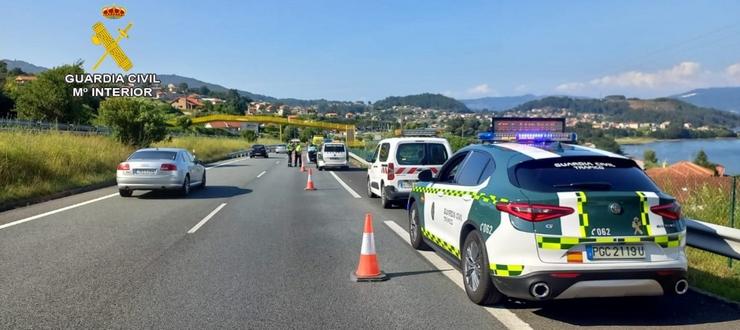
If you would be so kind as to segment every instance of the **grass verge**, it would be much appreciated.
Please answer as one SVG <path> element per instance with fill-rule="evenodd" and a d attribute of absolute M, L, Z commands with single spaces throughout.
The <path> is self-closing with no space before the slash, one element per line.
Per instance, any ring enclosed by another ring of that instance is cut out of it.
<path fill-rule="evenodd" d="M 229 153 L 240 150 L 247 149 L 253 144 L 245 141 L 244 139 L 223 137 L 184 136 L 173 138 L 170 140 L 157 143 L 153 146 L 160 147 L 173 147 L 184 148 L 194 153 L 197 158 L 205 162 L 210 162 L 222 159 Z M 263 144 L 277 144 L 280 142 L 276 139 L 260 139 L 254 143 Z"/>

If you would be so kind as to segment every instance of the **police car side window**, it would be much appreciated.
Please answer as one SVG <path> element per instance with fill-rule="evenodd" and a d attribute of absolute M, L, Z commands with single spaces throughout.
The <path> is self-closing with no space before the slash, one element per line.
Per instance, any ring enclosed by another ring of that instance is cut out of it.
<path fill-rule="evenodd" d="M 382 162 L 384 162 L 388 160 L 390 145 L 389 143 L 383 143 L 381 146 L 379 153 L 379 160 Z"/>
<path fill-rule="evenodd" d="M 455 184 L 457 174 L 461 172 L 459 171 L 465 160 L 468 153 L 466 152 L 453 156 L 444 166 L 440 174 L 439 178 L 439 182 L 442 183 Z"/>
<path fill-rule="evenodd" d="M 464 163 L 464 167 L 459 171 L 455 182 L 460 185 L 470 186 L 474 186 L 479 184 L 480 179 L 490 160 L 489 156 L 481 152 L 473 152 Z"/>

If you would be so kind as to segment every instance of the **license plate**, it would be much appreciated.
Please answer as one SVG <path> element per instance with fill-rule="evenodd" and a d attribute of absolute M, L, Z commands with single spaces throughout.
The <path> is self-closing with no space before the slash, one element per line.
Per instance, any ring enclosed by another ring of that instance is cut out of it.
<path fill-rule="evenodd" d="M 400 181 L 399 183 L 399 187 L 402 188 L 412 188 L 413 184 L 413 182 L 411 181 Z"/>
<path fill-rule="evenodd" d="M 137 175 L 152 175 L 156 173 L 156 170 L 154 169 L 134 169 L 133 173 Z"/>
<path fill-rule="evenodd" d="M 631 245 L 623 244 L 621 245 L 591 245 L 587 246 L 587 256 L 589 260 L 619 259 L 644 259 L 645 257 L 644 245 Z"/>

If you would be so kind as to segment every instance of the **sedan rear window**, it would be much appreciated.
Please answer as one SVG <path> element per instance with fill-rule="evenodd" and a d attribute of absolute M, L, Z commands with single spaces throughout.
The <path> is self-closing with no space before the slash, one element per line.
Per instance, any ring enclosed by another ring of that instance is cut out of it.
<path fill-rule="evenodd" d="M 168 151 L 137 151 L 129 157 L 129 160 L 175 160 L 178 152 Z"/>
<path fill-rule="evenodd" d="M 344 145 L 325 145 L 324 148 L 324 152 L 345 152 L 345 150 Z"/>
<path fill-rule="evenodd" d="M 443 144 L 435 143 L 404 143 L 399 145 L 396 154 L 396 159 L 399 165 L 441 165 L 446 161 L 448 157 L 446 149 Z"/>
<path fill-rule="evenodd" d="M 655 191 L 659 190 L 653 182 L 632 160 L 608 157 L 563 157 L 534 160 L 521 163 L 510 170 L 510 177 L 513 183 L 523 189 L 545 192 L 574 191 Z"/>

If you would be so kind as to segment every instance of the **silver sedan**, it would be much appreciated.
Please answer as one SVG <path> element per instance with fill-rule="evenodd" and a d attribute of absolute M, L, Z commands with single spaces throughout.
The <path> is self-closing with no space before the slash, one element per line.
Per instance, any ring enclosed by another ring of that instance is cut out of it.
<path fill-rule="evenodd" d="M 131 197 L 133 190 L 177 190 L 183 196 L 188 195 L 193 185 L 205 189 L 206 181 L 206 171 L 201 162 L 185 149 L 175 148 L 149 148 L 137 150 L 123 162 L 118 165 L 116 175 L 119 192 L 122 197 Z"/>

